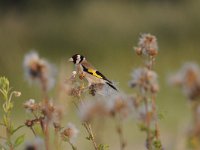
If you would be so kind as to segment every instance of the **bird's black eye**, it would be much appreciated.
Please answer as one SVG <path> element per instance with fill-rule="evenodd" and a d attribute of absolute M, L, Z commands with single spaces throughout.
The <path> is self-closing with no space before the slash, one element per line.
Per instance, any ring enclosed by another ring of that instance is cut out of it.
<path fill-rule="evenodd" d="M 81 55 L 80 58 L 80 62 L 82 62 L 84 58 L 85 57 Z"/>
<path fill-rule="evenodd" d="M 77 54 L 73 55 L 72 57 L 74 64 L 78 64 L 82 62 L 83 61 L 85 57 L 81 55 Z"/>
<path fill-rule="evenodd" d="M 77 61 L 78 54 L 76 54 L 72 56 L 73 62 L 75 65 Z"/>

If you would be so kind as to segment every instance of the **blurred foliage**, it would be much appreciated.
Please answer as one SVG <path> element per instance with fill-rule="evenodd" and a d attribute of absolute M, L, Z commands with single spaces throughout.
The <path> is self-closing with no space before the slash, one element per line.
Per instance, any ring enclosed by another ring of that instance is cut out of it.
<path fill-rule="evenodd" d="M 120 89 L 129 93 L 134 93 L 129 88 L 127 83 L 130 79 L 130 72 L 135 68 L 143 64 L 134 52 L 133 47 L 137 45 L 138 38 L 140 33 L 149 32 L 157 36 L 159 47 L 159 55 L 156 61 L 155 69 L 158 73 L 161 86 L 161 91 L 158 95 L 159 112 L 165 112 L 165 116 L 161 123 L 161 134 L 165 135 L 164 140 L 164 145 L 170 145 L 165 149 L 175 149 L 176 141 L 179 136 L 180 128 L 185 127 L 182 123 L 189 120 L 189 111 L 185 99 L 178 90 L 169 87 L 166 82 L 167 76 L 173 71 L 180 67 L 181 64 L 186 61 L 194 61 L 200 64 L 200 60 L 199 49 L 200 45 L 199 41 L 200 37 L 200 1 L 194 0 L 187 1 L 185 0 L 106 0 L 99 1 L 95 0 L 88 0 L 84 1 L 76 0 L 60 0 L 56 1 L 38 0 L 0 0 L 0 7 L 0 74 L 8 77 L 14 87 L 22 91 L 21 101 L 16 101 L 16 110 L 14 110 L 18 116 L 23 113 L 21 104 L 26 100 L 30 98 L 38 99 L 38 89 L 30 87 L 24 80 L 22 65 L 24 54 L 31 49 L 35 48 L 39 52 L 42 57 L 45 57 L 58 66 L 59 73 L 64 69 L 69 75 L 73 66 L 67 63 L 67 59 L 75 53 L 80 53 L 86 56 L 90 62 L 110 79 L 119 82 Z M 143 144 L 140 140 L 142 137 L 136 127 L 131 126 L 126 128 L 126 134 L 134 129 L 134 142 L 129 140 L 130 145 L 138 149 L 137 144 Z M 108 136 L 104 135 L 107 141 L 115 146 L 115 142 L 109 141 Z M 76 117 L 71 112 L 70 118 Z M 109 129 L 105 129 L 109 134 Z"/>
<path fill-rule="evenodd" d="M 60 7 L 64 5 L 67 6 L 80 5 L 80 3 L 91 2 L 95 0 L 88 0 L 82 2 L 79 0 L 59 0 L 55 1 L 51 0 L 42 0 L 44 1 L 38 0 L 0 0 L 1 8 L 4 8 L 15 7 L 20 10 L 21 9 L 27 7 L 29 8 L 33 6 L 33 4 L 36 5 L 43 5 L 43 4 L 56 7 Z M 181 4 L 186 2 L 186 0 L 109 0 L 109 2 L 117 2 L 115 1 L 126 3 L 134 3 L 132 2 L 143 3 L 141 4 L 146 3 L 152 2 L 159 3 L 169 3 L 174 4 L 178 3 Z M 104 0 L 104 2 L 108 2 L 108 0 Z M 97 1 L 99 0 L 96 0 Z"/>

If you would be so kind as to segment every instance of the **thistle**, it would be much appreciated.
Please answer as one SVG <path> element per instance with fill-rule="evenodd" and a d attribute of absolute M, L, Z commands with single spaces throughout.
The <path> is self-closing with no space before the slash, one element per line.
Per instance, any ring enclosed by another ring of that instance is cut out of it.
<path fill-rule="evenodd" d="M 136 53 L 140 56 L 145 56 L 143 57 L 145 61 L 144 67 L 134 70 L 132 74 L 132 79 L 129 84 L 131 88 L 137 88 L 139 91 L 137 105 L 137 110 L 143 112 L 139 112 L 140 116 L 140 128 L 141 130 L 146 132 L 147 137 L 146 138 L 146 147 L 148 150 L 152 150 L 154 149 L 159 150 L 163 149 L 160 138 L 160 133 L 158 123 L 158 118 L 156 106 L 156 95 L 159 90 L 159 87 L 157 79 L 157 75 L 155 71 L 153 71 L 153 67 L 155 62 L 156 57 L 158 53 L 158 47 L 157 40 L 155 36 L 150 34 L 141 34 L 140 38 L 139 39 L 138 46 L 134 48 Z M 141 109 L 138 107 L 141 107 L 145 109 Z"/>

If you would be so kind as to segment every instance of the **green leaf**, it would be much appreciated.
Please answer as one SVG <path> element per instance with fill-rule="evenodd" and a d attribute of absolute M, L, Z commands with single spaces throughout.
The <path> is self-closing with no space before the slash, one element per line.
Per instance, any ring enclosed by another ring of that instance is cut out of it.
<path fill-rule="evenodd" d="M 3 104 L 3 109 L 6 114 L 8 111 L 6 103 Z"/>
<path fill-rule="evenodd" d="M 9 128 L 11 135 L 14 129 L 14 126 L 12 122 L 10 122 L 10 126 Z"/>
<path fill-rule="evenodd" d="M 86 137 L 86 139 L 90 141 L 92 138 L 91 134 L 90 136 Z"/>
<path fill-rule="evenodd" d="M 77 148 L 73 145 L 72 144 L 72 149 L 75 150 L 77 150 Z"/>
<path fill-rule="evenodd" d="M 8 126 L 8 120 L 6 116 L 4 114 L 3 119 L 3 123 L 6 125 L 4 126 Z"/>
<path fill-rule="evenodd" d="M 20 136 L 15 140 L 14 147 L 16 147 L 23 143 L 25 138 L 25 135 L 22 135 Z"/>
<path fill-rule="evenodd" d="M 99 143 L 98 150 L 109 150 L 109 146 L 108 145 L 100 144 Z"/>
<path fill-rule="evenodd" d="M 160 113 L 162 112 L 158 113 L 158 119 L 161 120 L 165 119 L 164 113 Z"/>
<path fill-rule="evenodd" d="M 14 107 L 13 103 L 9 103 L 8 110 L 8 111 L 12 110 L 13 106 Z"/>
<path fill-rule="evenodd" d="M 153 144 L 155 148 L 155 150 L 162 150 L 162 145 L 160 140 L 155 140 L 153 143 Z"/>
<path fill-rule="evenodd" d="M 9 88 L 9 80 L 5 77 L 0 77 L 0 88 L 3 89 L 8 90 Z"/>
<path fill-rule="evenodd" d="M 145 132 L 149 130 L 146 126 L 145 124 L 141 123 L 142 124 L 138 124 L 138 126 L 140 130 L 141 131 L 145 131 Z"/>

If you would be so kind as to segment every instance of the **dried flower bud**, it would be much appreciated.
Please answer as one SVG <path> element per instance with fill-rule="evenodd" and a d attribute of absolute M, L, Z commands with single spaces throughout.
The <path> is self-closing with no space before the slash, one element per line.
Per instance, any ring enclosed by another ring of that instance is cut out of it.
<path fill-rule="evenodd" d="M 67 91 L 70 96 L 79 97 L 80 97 L 84 90 L 85 89 L 80 86 L 77 87 L 72 88 L 68 91 Z"/>
<path fill-rule="evenodd" d="M 60 124 L 59 123 L 55 123 L 54 121 L 53 125 L 56 131 L 60 131 L 62 128 Z"/>
<path fill-rule="evenodd" d="M 146 91 L 148 90 L 154 93 L 158 92 L 159 88 L 158 82 L 157 79 L 157 75 L 154 71 L 150 70 L 149 70 L 146 68 L 139 68 L 135 70 L 134 70 L 132 74 L 132 80 L 130 82 L 130 86 L 133 88 L 137 87 L 136 86 L 142 90 L 142 91 Z"/>
<path fill-rule="evenodd" d="M 104 85 L 105 84 L 100 83 L 98 84 L 92 84 L 89 88 L 89 93 L 93 96 L 97 95 L 96 94 L 97 91 L 98 93 L 98 91 L 103 89 Z"/>
<path fill-rule="evenodd" d="M 153 84 L 150 88 L 151 92 L 153 93 L 157 93 L 159 91 L 159 87 L 158 84 Z"/>
<path fill-rule="evenodd" d="M 79 72 L 79 77 L 82 81 L 85 77 L 85 73 L 83 72 L 82 72 L 80 74 Z"/>
<path fill-rule="evenodd" d="M 34 124 L 35 123 L 31 120 L 26 120 L 25 125 L 28 127 L 32 127 Z"/>
<path fill-rule="evenodd" d="M 111 116 L 115 116 L 117 114 L 121 115 L 123 119 L 124 118 L 125 118 L 130 115 L 134 105 L 133 104 L 132 99 L 129 97 L 123 94 L 116 94 L 118 95 L 113 95 L 107 103 L 107 108 Z"/>
<path fill-rule="evenodd" d="M 194 63 L 185 63 L 182 68 L 175 74 L 171 76 L 169 80 L 172 85 L 177 85 L 181 87 L 184 93 L 190 100 L 194 100 L 199 98 L 200 96 L 200 69 L 198 65 Z"/>
<path fill-rule="evenodd" d="M 145 55 L 154 57 L 155 56 L 158 54 L 158 48 L 157 41 L 156 37 L 150 34 L 141 34 L 141 36 L 138 43 L 138 47 L 135 47 L 135 50 L 138 55 Z"/>
<path fill-rule="evenodd" d="M 74 76 L 76 76 L 77 72 L 75 71 L 73 71 L 72 74 Z"/>
<path fill-rule="evenodd" d="M 66 139 L 73 143 L 79 132 L 77 128 L 76 128 L 74 124 L 70 123 L 69 122 L 67 126 L 61 134 L 61 135 L 64 141 L 65 139 L 66 141 Z"/>
<path fill-rule="evenodd" d="M 54 66 L 46 61 L 46 60 L 40 58 L 38 54 L 36 52 L 32 51 L 25 55 L 24 60 L 23 66 L 24 66 L 25 75 L 29 83 L 35 82 L 40 84 L 41 86 L 42 87 L 46 89 L 44 90 L 48 90 L 52 88 L 54 84 L 55 80 L 54 79 L 56 72 L 56 70 Z"/>
<path fill-rule="evenodd" d="M 96 100 L 94 101 L 88 100 L 84 105 L 82 104 L 79 106 L 80 110 L 79 115 L 82 121 L 87 122 L 89 122 L 97 116 L 102 116 L 102 117 L 108 114 L 108 109 L 107 109 L 105 104 L 101 101 Z"/>
<path fill-rule="evenodd" d="M 142 48 L 138 47 L 136 47 L 134 48 L 137 55 L 142 55 Z"/>
<path fill-rule="evenodd" d="M 30 99 L 24 103 L 24 108 L 28 110 L 29 111 L 35 111 L 38 107 L 38 105 L 36 104 L 34 99 Z"/>
<path fill-rule="evenodd" d="M 21 92 L 17 91 L 14 91 L 15 98 L 16 97 L 20 97 L 21 96 Z"/>

